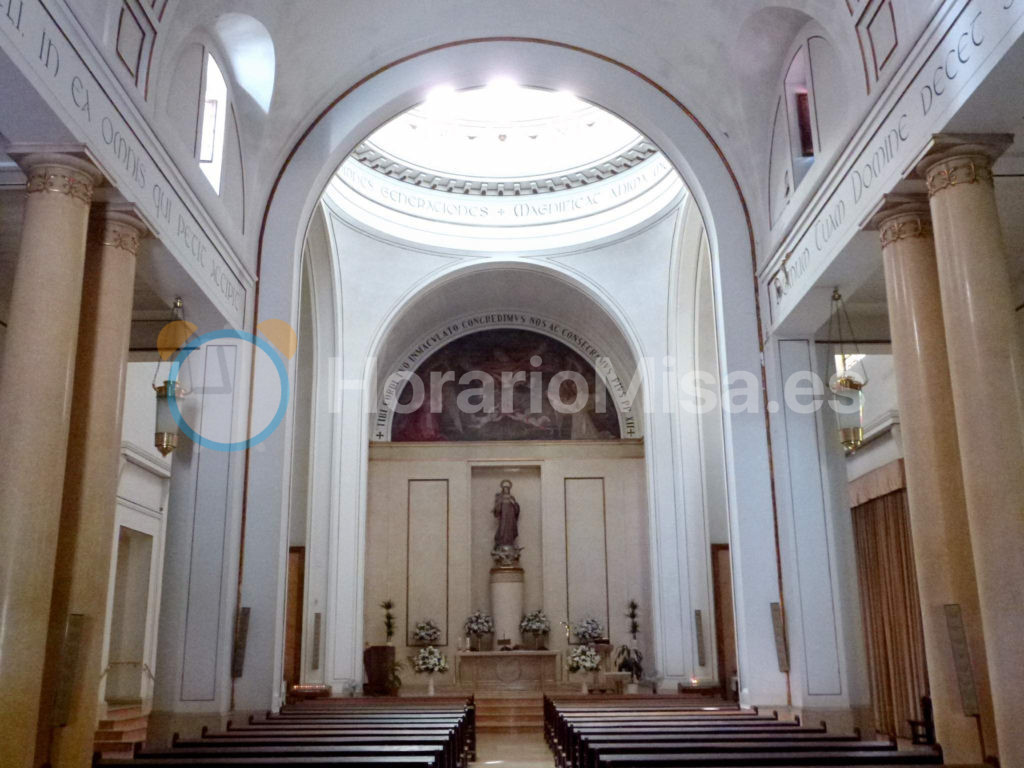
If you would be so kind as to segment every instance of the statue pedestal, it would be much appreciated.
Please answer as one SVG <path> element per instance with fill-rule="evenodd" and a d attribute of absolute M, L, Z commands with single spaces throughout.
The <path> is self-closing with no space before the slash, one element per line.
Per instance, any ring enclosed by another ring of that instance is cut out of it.
<path fill-rule="evenodd" d="M 494 622 L 495 647 L 498 648 L 497 641 L 508 637 L 513 647 L 521 643 L 519 625 L 523 615 L 524 573 L 522 567 L 497 567 L 490 570 L 490 583 L 491 605 Z"/>

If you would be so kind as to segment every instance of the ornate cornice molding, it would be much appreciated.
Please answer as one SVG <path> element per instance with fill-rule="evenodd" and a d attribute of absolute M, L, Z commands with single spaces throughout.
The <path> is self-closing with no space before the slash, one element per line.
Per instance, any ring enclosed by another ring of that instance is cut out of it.
<path fill-rule="evenodd" d="M 442 175 L 407 165 L 388 155 L 368 142 L 361 142 L 350 156 L 366 167 L 385 176 L 420 188 L 449 193 L 476 196 L 526 196 L 574 189 L 607 179 L 639 165 L 659 153 L 657 147 L 647 139 L 642 139 L 621 154 L 588 167 L 535 178 L 500 180 L 469 179 Z"/>
<path fill-rule="evenodd" d="M 933 197 L 938 193 L 959 185 L 984 183 L 991 186 L 993 182 L 993 174 L 991 168 L 991 159 L 985 154 L 971 154 L 951 157 L 938 162 L 927 170 L 926 178 L 929 197 Z"/>
<path fill-rule="evenodd" d="M 88 206 L 91 202 L 94 188 L 94 177 L 85 171 L 66 165 L 50 163 L 42 163 L 31 167 L 27 173 L 26 190 L 27 194 L 46 193 L 64 194 L 79 200 Z"/>
<path fill-rule="evenodd" d="M 933 237 L 932 225 L 927 213 L 906 213 L 896 215 L 884 221 L 880 228 L 880 238 L 882 248 L 904 239 L 917 238 L 927 239 Z"/>

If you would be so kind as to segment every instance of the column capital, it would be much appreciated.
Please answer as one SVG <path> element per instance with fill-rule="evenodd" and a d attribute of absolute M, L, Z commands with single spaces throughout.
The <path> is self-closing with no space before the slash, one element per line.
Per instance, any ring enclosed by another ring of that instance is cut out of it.
<path fill-rule="evenodd" d="M 117 248 L 136 256 L 142 239 L 147 234 L 148 230 L 144 223 L 136 216 L 125 211 L 103 208 L 94 214 L 90 234 L 90 242 L 97 245 Z"/>
<path fill-rule="evenodd" d="M 866 228 L 879 230 L 882 249 L 895 242 L 909 238 L 933 238 L 928 197 L 923 194 L 902 195 L 898 194 L 889 194 L 884 196 L 881 205 L 867 223 Z"/>
<path fill-rule="evenodd" d="M 25 169 L 27 194 L 63 194 L 79 200 L 87 205 L 91 203 L 94 188 L 102 181 L 102 175 L 90 162 L 71 155 L 59 154 L 32 154 L 24 157 L 21 161 L 21 166 Z"/>
<path fill-rule="evenodd" d="M 958 185 L 981 183 L 991 185 L 993 181 L 992 166 L 995 160 L 1009 147 L 1013 140 L 1012 135 L 996 134 L 936 134 L 932 139 L 930 146 L 917 166 L 917 174 L 925 179 L 929 197 Z"/>

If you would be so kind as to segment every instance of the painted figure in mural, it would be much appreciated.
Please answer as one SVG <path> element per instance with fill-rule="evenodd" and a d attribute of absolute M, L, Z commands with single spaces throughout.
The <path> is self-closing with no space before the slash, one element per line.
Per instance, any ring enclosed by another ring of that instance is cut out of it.
<path fill-rule="evenodd" d="M 498 520 L 498 526 L 495 534 L 494 545 L 496 550 L 503 547 L 515 547 L 515 543 L 518 536 L 518 519 L 520 512 L 520 506 L 511 492 L 512 482 L 506 479 L 501 481 L 501 491 L 495 495 L 493 514 Z"/>
<path fill-rule="evenodd" d="M 404 408 L 395 412 L 391 436 L 393 441 L 434 442 L 449 441 L 560 440 L 619 439 L 620 431 L 618 416 L 613 399 L 598 393 L 599 381 L 592 364 L 561 342 L 535 332 L 513 328 L 499 328 L 468 334 L 438 349 L 415 370 L 423 386 L 423 400 L 418 408 L 411 405 L 415 389 L 410 381 L 397 399 Z M 556 396 L 565 404 L 578 403 L 582 408 L 557 411 L 549 398 L 556 375 L 568 372 L 574 376 L 555 383 Z M 484 393 L 490 387 L 489 406 Z"/>

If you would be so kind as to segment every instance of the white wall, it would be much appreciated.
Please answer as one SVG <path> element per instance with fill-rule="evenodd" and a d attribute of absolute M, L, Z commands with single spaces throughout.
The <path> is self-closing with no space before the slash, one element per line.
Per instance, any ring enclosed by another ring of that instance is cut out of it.
<path fill-rule="evenodd" d="M 405 641 L 416 622 L 430 617 L 443 626 L 442 650 L 452 662 L 466 617 L 474 610 L 490 611 L 488 577 L 495 524 L 490 510 L 500 479 L 509 478 L 521 507 L 519 544 L 524 547 L 521 564 L 525 572 L 524 611 L 542 608 L 553 624 L 548 647 L 565 652 L 567 645 L 560 621 L 577 621 L 590 613 L 605 626 L 614 645 L 628 641 L 627 601 L 635 598 L 640 605 L 640 647 L 647 656 L 652 648 L 651 597 L 643 445 L 638 441 L 521 441 L 513 443 L 464 443 L 442 444 L 376 443 L 370 451 L 364 617 L 366 642 L 378 644 L 384 641 L 382 601 L 391 598 L 395 602 L 397 658 L 403 659 L 415 652 Z M 404 684 L 417 684 L 408 674 Z"/>
<path fill-rule="evenodd" d="M 793 707 L 813 713 L 846 713 L 839 723 L 852 728 L 851 712 L 863 712 L 869 701 L 866 667 L 850 517 L 846 491 L 846 475 L 833 412 L 827 407 L 813 409 L 813 398 L 807 379 L 798 379 L 800 396 L 784 397 L 784 386 L 796 376 L 823 375 L 826 352 L 811 339 L 774 340 L 768 349 L 769 397 L 779 404 L 779 417 L 771 421 L 778 508 L 779 548 L 783 572 L 786 627 Z"/>

